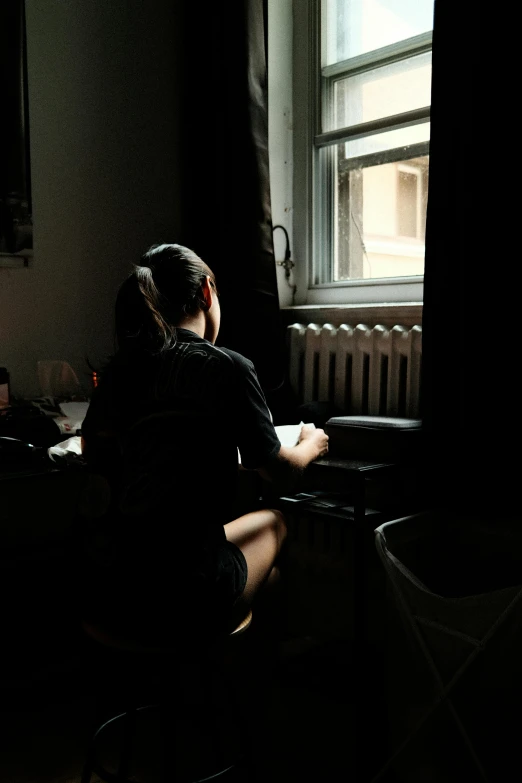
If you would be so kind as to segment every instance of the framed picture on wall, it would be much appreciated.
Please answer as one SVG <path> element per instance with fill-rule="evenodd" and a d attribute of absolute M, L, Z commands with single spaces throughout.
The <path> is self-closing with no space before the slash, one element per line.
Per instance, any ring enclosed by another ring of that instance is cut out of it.
<path fill-rule="evenodd" d="M 0 148 L 0 256 L 21 256 L 24 260 L 33 256 L 33 234 L 29 132 L 25 6 L 24 0 L 11 0 L 0 4 L 0 54 L 3 143 Z"/>

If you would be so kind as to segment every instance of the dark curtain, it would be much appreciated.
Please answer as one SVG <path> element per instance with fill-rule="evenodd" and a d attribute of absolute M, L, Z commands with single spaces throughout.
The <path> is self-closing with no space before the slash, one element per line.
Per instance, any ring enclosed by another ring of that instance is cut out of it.
<path fill-rule="evenodd" d="M 494 60 L 486 67 L 479 8 L 462 13 L 448 0 L 435 0 L 433 40 L 430 169 L 427 215 L 423 321 L 422 415 L 427 441 L 427 473 L 431 499 L 435 505 L 456 507 L 489 516 L 520 514 L 517 510 L 519 478 L 520 394 L 517 368 L 519 303 L 512 308 L 509 288 L 517 294 L 509 238 L 518 232 L 519 221 L 509 189 L 501 177 L 510 127 L 501 121 L 496 90 L 509 76 Z"/>
<path fill-rule="evenodd" d="M 285 368 L 273 244 L 268 149 L 267 0 L 245 0 L 201 5 L 193 0 L 183 0 L 182 147 L 182 230 L 178 241 L 192 248 L 215 272 L 220 293 L 222 323 L 217 343 L 239 351 L 254 362 L 263 388 L 271 400 L 282 386 Z"/>

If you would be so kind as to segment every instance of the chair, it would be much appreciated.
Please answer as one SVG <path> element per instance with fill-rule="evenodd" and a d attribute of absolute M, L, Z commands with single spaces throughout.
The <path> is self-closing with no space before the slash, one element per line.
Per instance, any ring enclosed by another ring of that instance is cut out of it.
<path fill-rule="evenodd" d="M 138 642 L 132 616 L 140 614 L 140 627 L 151 620 L 149 609 L 142 601 L 138 583 L 156 575 L 143 576 L 143 564 L 133 560 L 142 541 L 141 528 L 130 525 L 131 513 L 124 520 L 126 534 L 124 543 L 130 553 L 124 577 L 116 564 L 104 560 L 108 542 L 121 521 L 110 486 L 119 482 L 112 469 L 121 462 L 130 487 L 136 490 L 125 497 L 125 503 L 156 526 L 152 537 L 161 529 L 162 503 L 172 506 L 172 487 L 175 482 L 177 505 L 197 505 L 198 520 L 208 513 L 207 508 L 194 503 L 204 485 L 206 494 L 218 505 L 223 494 L 220 482 L 220 467 L 223 463 L 217 426 L 214 430 L 216 448 L 201 448 L 208 438 L 208 418 L 197 412 L 166 412 L 144 417 L 135 424 L 124 443 L 118 443 L 118 461 L 114 456 L 110 437 L 100 449 L 101 472 L 89 474 L 89 482 L 78 504 L 84 567 L 83 590 L 84 619 L 89 613 L 98 619 L 110 600 L 111 629 L 84 621 L 83 630 L 97 652 L 103 651 L 102 667 L 113 703 L 105 709 L 105 719 L 95 727 L 81 783 L 90 783 L 94 772 L 104 781 L 136 783 L 136 775 L 129 774 L 139 765 L 139 738 L 147 735 L 156 750 L 140 754 L 145 766 L 154 762 L 156 781 L 191 783 L 208 779 L 254 780 L 253 763 L 246 778 L 251 755 L 247 722 L 243 720 L 244 706 L 237 703 L 242 685 L 239 675 L 232 676 L 231 662 L 242 668 L 243 640 L 253 618 L 250 612 L 231 633 L 217 636 L 209 628 L 210 620 L 190 614 L 173 630 L 175 641 L 150 641 L 153 634 L 173 631 L 150 622 L 151 628 Z M 147 473 L 155 480 L 141 495 L 140 474 L 143 459 L 147 461 Z M 114 758 L 114 748 L 122 749 L 109 764 L 102 756 L 102 743 Z M 237 471 L 237 450 L 231 452 L 232 467 Z M 115 623 L 121 623 L 131 629 L 115 632 Z M 122 620 L 123 607 L 129 608 L 131 617 Z M 162 548 L 167 547 L 167 537 L 158 537 Z M 142 783 L 153 783 L 149 776 Z M 164 443 L 167 453 L 158 447 Z"/>
<path fill-rule="evenodd" d="M 435 509 L 386 522 L 375 530 L 375 544 L 387 576 L 389 590 L 388 671 L 388 760 L 372 781 L 459 783 L 481 782 L 502 783 L 519 777 L 519 720 L 522 686 L 522 531 L 518 520 L 483 519 Z"/>
<path fill-rule="evenodd" d="M 204 648 L 194 645 L 180 633 L 176 647 L 151 646 L 118 636 L 92 623 L 83 622 L 83 629 L 88 639 L 98 648 L 112 654 L 114 667 L 110 666 L 105 670 L 110 679 L 119 672 L 121 690 L 115 694 L 117 684 L 111 680 L 111 690 L 120 706 L 101 722 L 92 735 L 80 783 L 91 783 L 94 774 L 107 783 L 163 782 L 197 783 L 206 780 L 256 781 L 249 737 L 242 719 L 244 710 L 238 700 L 237 682 L 233 682 L 228 666 L 240 639 L 252 623 L 252 610 L 230 634 L 209 640 Z"/>

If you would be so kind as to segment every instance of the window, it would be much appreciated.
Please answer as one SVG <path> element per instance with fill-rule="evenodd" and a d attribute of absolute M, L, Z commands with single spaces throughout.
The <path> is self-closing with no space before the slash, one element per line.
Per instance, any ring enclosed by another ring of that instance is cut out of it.
<path fill-rule="evenodd" d="M 433 0 L 294 0 L 294 57 L 293 82 L 294 110 L 294 244 L 297 249 L 301 237 L 306 237 L 300 253 L 308 259 L 307 303 L 325 303 L 335 301 L 421 301 L 429 164 Z M 295 134 L 300 122 L 307 126 Z"/>

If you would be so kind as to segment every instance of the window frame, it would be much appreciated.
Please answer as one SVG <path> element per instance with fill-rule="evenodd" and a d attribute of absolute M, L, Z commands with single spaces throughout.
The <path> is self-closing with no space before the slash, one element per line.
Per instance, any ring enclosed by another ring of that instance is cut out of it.
<path fill-rule="evenodd" d="M 293 230 L 295 255 L 302 264 L 298 284 L 301 294 L 298 304 L 317 305 L 352 303 L 399 303 L 423 302 L 423 276 L 365 279 L 325 282 L 318 270 L 324 269 L 324 254 L 333 263 L 330 245 L 335 235 L 332 224 L 335 217 L 332 201 L 333 188 L 328 180 L 333 167 L 320 168 L 318 158 L 320 149 L 331 147 L 333 153 L 335 146 L 343 141 L 387 129 L 391 130 L 429 120 L 430 106 L 345 129 L 322 132 L 320 111 L 322 96 L 326 93 L 321 88 L 324 77 L 321 71 L 321 0 L 293 0 L 293 152 L 294 181 L 293 186 Z M 432 31 L 379 49 L 377 60 L 374 53 L 351 59 L 350 75 L 357 69 L 368 69 L 377 63 L 388 64 L 432 49 Z M 346 75 L 346 62 L 326 66 L 323 71 L 330 80 L 330 90 L 334 89 L 334 81 Z M 429 151 L 429 142 L 419 146 L 418 153 L 425 154 Z M 324 229 L 330 219 L 330 231 Z"/>

